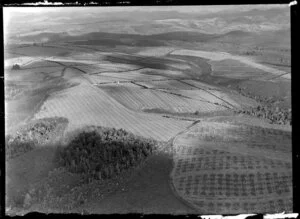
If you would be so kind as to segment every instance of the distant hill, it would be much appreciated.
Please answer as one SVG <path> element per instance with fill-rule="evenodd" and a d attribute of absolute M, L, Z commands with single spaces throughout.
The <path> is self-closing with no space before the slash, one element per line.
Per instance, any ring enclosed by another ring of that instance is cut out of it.
<path fill-rule="evenodd" d="M 160 40 L 168 40 L 185 41 L 202 42 L 206 41 L 211 40 L 218 37 L 218 35 L 216 34 L 208 34 L 197 32 L 185 31 L 187 32 L 182 31 L 179 31 L 175 32 L 170 32 L 159 34 L 154 34 L 149 36 L 149 38 Z"/>
<path fill-rule="evenodd" d="M 230 31 L 224 34 L 221 34 L 220 37 L 245 37 L 252 36 L 255 34 L 250 32 L 239 30 L 232 30 L 234 31 Z"/>
<path fill-rule="evenodd" d="M 18 38 L 16 39 L 27 41 L 35 42 L 50 41 L 58 41 L 63 39 L 69 36 L 69 34 L 65 32 L 58 33 L 48 32 L 45 32 L 41 33 L 29 35 L 16 37 Z"/>
<path fill-rule="evenodd" d="M 94 32 L 77 36 L 72 36 L 66 33 L 53 33 L 49 32 L 41 33 L 34 35 L 19 37 L 19 39 L 27 41 L 38 42 L 45 41 L 46 38 L 48 42 L 52 42 L 83 41 L 81 40 L 90 41 L 94 41 L 94 43 L 98 42 L 101 44 L 107 42 L 114 43 L 117 45 L 132 45 L 133 40 L 138 47 L 141 44 L 146 47 L 148 42 L 149 46 L 154 46 L 161 45 L 165 41 L 169 41 L 173 40 L 178 41 L 203 42 L 211 40 L 220 36 L 213 34 L 207 34 L 196 32 L 189 32 L 179 31 L 177 32 L 170 32 L 159 34 L 148 35 L 132 34 L 107 33 L 103 32 Z M 128 43 L 120 40 L 128 40 Z"/>
<path fill-rule="evenodd" d="M 286 45 L 290 43 L 290 28 L 285 30 L 271 31 L 263 31 L 259 33 L 237 30 L 230 31 L 226 33 L 218 34 L 209 34 L 193 31 L 176 31 L 157 34 L 147 35 L 135 34 L 117 33 L 93 32 L 76 36 L 72 36 L 65 32 L 59 33 L 45 32 L 34 35 L 22 36 L 18 38 L 21 40 L 35 42 L 73 42 L 80 45 L 96 45 L 115 46 L 119 45 L 136 46 L 164 46 L 170 41 L 197 42 L 208 42 L 215 41 L 231 43 L 247 43 L 251 42 L 259 44 L 270 44 L 274 45 L 279 44 L 284 44 Z"/>
<path fill-rule="evenodd" d="M 167 40 L 188 41 L 206 41 L 216 37 L 218 37 L 218 35 L 214 34 L 206 34 L 197 32 L 181 31 L 177 31 L 175 32 L 169 32 L 165 33 L 148 35 L 134 34 L 111 33 L 99 32 L 95 32 L 86 34 L 79 36 L 60 36 L 60 39 L 65 40 L 83 40 L 81 39 L 88 40 L 110 39 L 113 40 L 127 39 L 144 40 L 149 40 L 147 41 L 156 40 Z M 58 37 L 54 35 L 54 40 L 57 40 Z"/>

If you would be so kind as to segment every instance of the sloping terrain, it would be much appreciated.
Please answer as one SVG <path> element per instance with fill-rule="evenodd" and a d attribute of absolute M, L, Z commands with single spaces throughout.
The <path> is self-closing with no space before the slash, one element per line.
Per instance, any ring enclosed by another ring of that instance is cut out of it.
<path fill-rule="evenodd" d="M 291 66 L 290 11 L 287 5 L 230 6 L 126 7 L 121 9 L 117 7 L 39 8 L 4 8 L 5 86 L 5 128 L 7 153 L 11 155 L 7 161 L 7 212 L 21 214 L 27 211 L 93 213 L 153 213 L 184 214 L 188 213 L 213 214 L 273 213 L 292 210 L 291 113 Z M 130 145 L 143 145 L 125 135 L 123 143 L 114 141 L 124 130 L 138 136 L 155 139 L 157 144 L 155 152 L 133 169 L 121 171 L 114 159 L 126 160 L 124 155 L 131 155 L 124 166 L 135 160 L 140 152 L 147 154 L 147 150 L 130 149 Z M 57 154 L 74 139 L 74 148 L 65 154 L 67 166 L 82 172 L 83 176 L 73 173 L 62 167 L 58 168 Z M 50 120 L 58 116 L 69 122 L 57 129 L 43 125 L 20 129 L 33 122 Z M 93 132 L 81 141 L 76 138 L 77 134 L 89 132 L 99 125 L 112 134 L 96 138 Z M 86 178 L 86 170 L 90 170 L 95 179 Z M 117 175 L 113 178 L 103 180 L 115 171 Z M 109 167 L 103 168 L 103 156 Z M 51 143 L 56 136 L 59 140 Z"/>
<path fill-rule="evenodd" d="M 186 98 L 177 95 L 173 93 L 169 93 L 166 91 L 147 89 L 135 88 L 123 86 L 113 87 L 108 88 L 106 85 L 105 91 L 113 97 L 127 107 L 132 109 L 141 111 L 154 109 L 174 113 L 195 113 L 196 111 L 203 112 L 208 112 L 226 110 L 226 108 L 221 107 L 200 99 L 196 99 Z"/>
<path fill-rule="evenodd" d="M 177 133 L 190 123 L 183 121 L 174 121 L 167 119 L 162 119 L 161 117 L 153 115 L 147 115 L 133 112 L 124 107 L 98 88 L 87 84 L 83 84 L 65 90 L 54 95 L 47 99 L 47 100 L 42 106 L 40 111 L 35 115 L 35 118 L 51 117 L 60 115 L 69 119 L 68 131 L 72 131 L 85 125 L 100 125 L 106 127 L 124 128 L 138 135 L 161 140 L 167 140 Z"/>
<path fill-rule="evenodd" d="M 178 55 L 182 55 L 187 56 L 185 55 L 192 56 L 197 56 L 205 58 L 216 61 L 220 61 L 226 59 L 233 59 L 252 67 L 257 68 L 263 71 L 269 72 L 276 75 L 281 75 L 285 73 L 285 72 L 279 70 L 268 66 L 257 63 L 249 58 L 238 56 L 234 56 L 225 52 L 214 52 L 202 51 L 182 50 L 178 50 L 174 51 L 170 54 Z"/>
<path fill-rule="evenodd" d="M 269 213 L 285 211 L 292 212 L 292 167 L 291 163 L 292 159 L 291 148 L 291 133 L 279 130 L 249 126 L 245 124 L 231 124 L 228 119 L 226 122 L 208 122 L 202 121 L 174 139 L 174 168 L 171 174 L 173 186 L 178 195 L 204 214 L 212 214 L 215 212 L 222 214 L 235 213 L 233 214 L 248 213 Z"/>

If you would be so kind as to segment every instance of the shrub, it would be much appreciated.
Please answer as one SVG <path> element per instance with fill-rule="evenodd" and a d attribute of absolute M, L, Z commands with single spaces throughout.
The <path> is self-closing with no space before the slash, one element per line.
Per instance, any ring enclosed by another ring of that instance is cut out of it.
<path fill-rule="evenodd" d="M 22 141 L 19 139 L 13 138 L 12 136 L 8 136 L 5 140 L 5 147 L 6 159 L 11 159 L 27 152 L 31 150 L 35 147 L 35 142 L 32 140 Z"/>
<path fill-rule="evenodd" d="M 42 145 L 47 144 L 53 141 L 59 134 L 64 128 L 63 124 L 67 124 L 68 120 L 64 118 L 56 117 L 52 118 L 48 118 L 36 120 L 20 128 L 17 132 L 12 135 L 5 136 L 5 147 L 6 159 L 14 158 L 27 152 L 33 149 L 38 145 Z"/>
<path fill-rule="evenodd" d="M 283 101 L 283 99 L 282 98 L 274 97 L 270 97 L 256 96 L 248 92 L 245 92 L 243 89 L 239 88 L 239 92 L 244 96 L 254 99 L 260 103 L 260 105 L 256 107 L 252 107 L 248 109 L 240 110 L 236 111 L 239 113 L 243 113 L 249 115 L 255 116 L 259 118 L 265 118 L 269 120 L 271 124 L 290 124 L 291 126 L 291 109 L 287 109 L 281 108 L 277 105 L 275 104 Z"/>
<path fill-rule="evenodd" d="M 271 106 L 263 106 L 253 107 L 249 109 L 237 111 L 239 113 L 243 113 L 249 115 L 255 116 L 259 118 L 264 118 L 269 120 L 271 124 L 291 124 L 291 110 L 287 109 L 279 109 L 278 107 L 274 108 L 276 107 L 269 105 Z"/>
<path fill-rule="evenodd" d="M 156 146 L 156 141 L 136 136 L 131 133 L 129 133 L 122 129 L 110 129 L 101 127 L 97 127 L 96 130 L 86 132 L 82 132 L 75 136 L 66 147 L 62 148 L 58 154 L 59 158 L 59 163 L 71 172 L 87 175 L 87 178 L 102 179 L 110 178 L 115 175 L 120 173 L 123 170 L 136 165 L 152 153 Z"/>
<path fill-rule="evenodd" d="M 20 70 L 21 69 L 19 65 L 18 64 L 14 64 L 12 67 L 12 70 Z"/>

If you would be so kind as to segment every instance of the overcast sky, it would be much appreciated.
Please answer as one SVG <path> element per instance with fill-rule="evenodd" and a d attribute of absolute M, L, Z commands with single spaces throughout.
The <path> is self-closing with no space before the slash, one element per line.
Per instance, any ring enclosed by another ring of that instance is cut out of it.
<path fill-rule="evenodd" d="M 255 9 L 267 10 L 277 8 L 288 9 L 289 8 L 288 4 L 279 4 L 275 5 L 227 5 L 201 6 L 197 5 L 187 6 L 139 6 L 101 7 L 23 7 L 3 7 L 4 21 L 4 28 L 5 32 L 17 33 L 21 33 L 33 31 L 34 28 L 48 30 L 48 32 L 51 25 L 53 31 L 54 25 L 68 25 L 73 23 L 76 24 L 91 22 L 102 21 L 107 21 L 116 19 L 118 22 L 122 21 L 127 22 L 126 25 L 132 24 L 126 20 L 134 20 L 136 25 L 140 21 L 152 21 L 162 19 L 176 19 L 178 15 L 178 19 L 189 19 L 189 15 L 196 16 L 198 20 L 200 15 L 208 16 L 214 15 L 218 16 L 219 13 L 225 12 L 225 14 L 233 15 L 248 11 Z M 103 28 L 106 24 L 98 24 L 94 27 Z M 182 18 L 176 12 L 185 14 Z M 154 12 L 164 12 L 159 14 Z M 262 17 L 265 13 L 261 12 Z M 265 21 L 268 22 L 268 17 Z M 137 19 L 135 22 L 135 15 Z M 84 27 L 77 27 L 81 29 Z M 164 16 L 165 14 L 170 16 Z M 67 29 L 70 26 L 66 26 Z"/>
<path fill-rule="evenodd" d="M 260 9 L 266 9 L 280 7 L 288 7 L 288 4 L 284 4 L 278 5 L 235 5 L 201 6 L 197 6 L 199 5 L 193 6 L 133 6 L 129 7 L 125 6 L 119 7 L 4 7 L 4 16 L 12 16 L 16 13 L 44 13 L 56 11 L 62 11 L 60 12 L 69 11 L 77 11 L 92 12 L 90 13 L 97 12 L 109 12 L 132 11 L 176 11 L 186 13 L 197 13 L 204 14 L 213 12 L 217 12 L 226 10 L 245 11 L 250 10 L 255 8 Z"/>

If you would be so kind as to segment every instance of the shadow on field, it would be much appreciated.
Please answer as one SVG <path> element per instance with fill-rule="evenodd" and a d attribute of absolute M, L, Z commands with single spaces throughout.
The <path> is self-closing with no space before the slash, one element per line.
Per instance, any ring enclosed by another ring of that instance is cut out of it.
<path fill-rule="evenodd" d="M 6 200 L 7 206 L 15 213 L 37 209 L 42 211 L 51 209 L 55 209 L 63 212 L 67 210 L 73 210 L 78 208 L 85 203 L 94 203 L 96 197 L 103 197 L 103 195 L 112 191 L 120 191 L 121 181 L 126 181 L 133 178 L 138 177 L 142 184 L 146 186 L 143 190 L 137 188 L 137 192 L 146 200 L 149 194 L 154 192 L 159 187 L 161 192 L 168 187 L 170 196 L 174 195 L 168 186 L 168 176 L 172 162 L 171 158 L 152 156 L 152 151 L 156 151 L 158 143 L 154 140 L 136 136 L 121 129 L 115 129 L 91 126 L 77 132 L 62 145 L 59 141 L 55 144 L 43 144 L 45 141 L 37 141 L 39 135 L 29 141 L 25 131 L 25 137 L 11 140 L 7 147 L 10 148 L 20 148 L 27 141 L 33 145 L 25 150 L 10 150 L 11 155 L 19 152 L 14 156 L 10 156 L 6 162 Z M 141 164 L 148 160 L 148 156 L 150 160 L 143 170 L 138 172 L 139 174 L 143 173 L 144 177 L 136 176 L 134 169 L 139 168 Z M 156 199 L 161 199 L 162 195 L 158 194 L 152 197 L 155 207 Z M 38 131 L 43 127 L 39 122 Z M 22 143 L 13 144 L 16 140 Z M 139 210 L 143 210 L 142 205 Z M 159 185 L 164 184 L 163 188 Z"/>
<path fill-rule="evenodd" d="M 170 185 L 170 180 L 169 175 L 173 166 L 173 162 L 172 155 L 167 153 L 159 152 L 151 155 L 142 166 L 138 168 L 129 175 L 126 181 L 120 185 L 119 189 L 112 192 L 113 193 L 103 199 L 93 200 L 82 205 L 80 209 L 85 209 L 83 210 L 90 213 L 105 214 L 110 214 L 115 213 L 115 214 L 138 213 L 149 214 L 153 213 L 160 214 L 192 214 L 196 213 L 194 209 L 185 204 L 182 200 L 175 195 Z"/>
<path fill-rule="evenodd" d="M 23 208 L 25 204 L 25 195 L 29 192 L 31 185 L 42 180 L 43 178 L 47 177 L 49 172 L 59 166 L 54 162 L 56 151 L 56 146 L 46 146 L 37 148 L 13 159 L 8 160 L 6 163 L 6 206 L 11 206 Z"/>
<path fill-rule="evenodd" d="M 103 60 L 108 61 L 114 63 L 128 64 L 132 65 L 136 65 L 140 66 L 144 68 L 159 69 L 165 70 L 171 68 L 167 65 L 170 61 L 165 59 L 159 58 L 154 57 L 156 58 L 151 57 L 143 58 L 136 56 L 115 56 L 109 55 L 111 56 L 105 56 Z"/>

